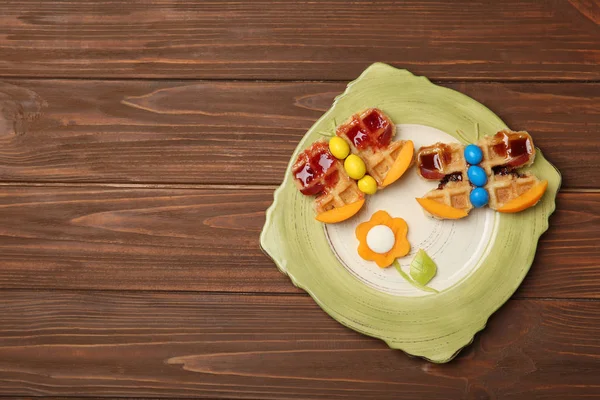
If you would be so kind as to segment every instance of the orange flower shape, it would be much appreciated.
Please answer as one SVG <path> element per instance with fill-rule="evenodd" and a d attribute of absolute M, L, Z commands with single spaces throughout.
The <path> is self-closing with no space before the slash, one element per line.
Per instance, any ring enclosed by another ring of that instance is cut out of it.
<path fill-rule="evenodd" d="M 360 243 L 358 249 L 358 253 L 363 260 L 371 261 L 375 261 L 379 267 L 384 268 L 390 266 L 396 258 L 405 256 L 410 250 L 410 245 L 407 239 L 408 226 L 405 220 L 401 218 L 393 218 L 385 211 L 378 211 L 374 213 L 369 221 L 362 223 L 356 228 L 355 234 Z M 395 238 L 394 245 L 391 250 L 384 254 L 377 253 L 370 248 L 367 243 L 367 235 L 372 228 L 379 225 L 384 225 L 390 228 L 394 234 Z"/>

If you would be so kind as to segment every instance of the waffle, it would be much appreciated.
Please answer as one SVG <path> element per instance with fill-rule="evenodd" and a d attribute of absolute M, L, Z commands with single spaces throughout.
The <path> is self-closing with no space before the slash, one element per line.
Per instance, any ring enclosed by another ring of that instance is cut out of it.
<path fill-rule="evenodd" d="M 532 164 L 535 157 L 535 149 L 531 136 L 526 132 L 501 131 L 492 136 L 485 137 L 477 142 L 483 153 L 483 160 L 479 165 L 485 170 L 488 176 L 488 181 L 485 187 L 489 195 L 488 207 L 496 210 L 517 197 L 526 192 L 539 182 L 538 178 L 529 173 L 519 174 L 515 170 Z M 473 187 L 468 181 L 467 176 L 468 165 L 464 158 L 464 146 L 460 144 L 449 144 L 437 143 L 430 146 L 420 148 L 417 154 L 417 173 L 426 180 L 442 180 L 437 188 L 427 193 L 424 197 L 432 199 L 449 206 L 469 212 L 473 207 L 469 199 L 469 195 Z"/>
<path fill-rule="evenodd" d="M 427 193 L 423 197 L 428 198 L 452 207 L 466 211 L 468 213 L 473 207 L 469 199 L 469 196 L 472 189 L 471 185 L 465 181 L 451 181 Z"/>
<path fill-rule="evenodd" d="M 483 161 L 479 164 L 486 172 L 490 176 L 495 173 L 494 169 L 502 167 L 513 168 L 519 168 L 531 165 L 534 161 L 535 157 L 535 149 L 531 136 L 526 132 L 501 131 L 492 136 L 487 136 L 477 142 L 477 145 L 483 150 Z"/>
<path fill-rule="evenodd" d="M 355 203 L 364 198 L 363 193 L 359 190 L 356 181 L 352 180 L 344 171 L 342 166 L 340 169 L 339 179 L 335 185 L 324 192 L 315 199 L 315 208 L 318 214 L 332 209 L 341 207 L 345 205 Z M 341 166 L 341 163 L 337 163 Z"/>
<path fill-rule="evenodd" d="M 452 207 L 464 210 L 468 213 L 473 207 L 469 199 L 469 195 L 472 188 L 466 178 L 467 165 L 464 156 L 464 145 L 454 143 L 450 144 L 437 143 L 433 145 L 420 148 L 416 155 L 417 170 L 418 174 L 425 179 L 430 180 L 441 180 L 438 188 L 426 193 L 423 197 L 431 199 Z"/>
<path fill-rule="evenodd" d="M 400 141 L 390 142 L 395 134 L 395 126 L 389 118 L 381 110 L 374 108 L 370 108 L 354 115 L 336 129 L 336 135 L 344 139 L 349 145 L 353 154 L 357 155 L 365 162 L 367 173 L 375 179 L 379 187 L 382 188 L 384 180 L 399 154 L 406 141 Z"/>
<path fill-rule="evenodd" d="M 520 175 L 515 173 L 501 175 L 497 174 L 491 177 L 485 188 L 488 192 L 489 196 L 489 207 L 496 210 L 512 200 L 526 192 L 539 182 L 539 179 L 533 175 L 529 174 Z"/>
<path fill-rule="evenodd" d="M 355 181 L 350 178 L 346 173 L 341 162 L 331 155 L 327 142 L 322 140 L 314 143 L 306 150 L 299 155 L 297 160 L 292 167 L 292 171 L 297 188 L 305 195 L 316 195 L 315 208 L 318 214 L 323 212 L 362 200 L 365 196 L 360 191 Z"/>
<path fill-rule="evenodd" d="M 420 176 L 429 180 L 441 180 L 446 176 L 452 174 L 459 173 L 466 174 L 467 166 L 464 156 L 464 146 L 456 143 L 449 144 L 437 143 L 430 146 L 420 148 L 416 156 L 418 168 L 417 171 Z"/>

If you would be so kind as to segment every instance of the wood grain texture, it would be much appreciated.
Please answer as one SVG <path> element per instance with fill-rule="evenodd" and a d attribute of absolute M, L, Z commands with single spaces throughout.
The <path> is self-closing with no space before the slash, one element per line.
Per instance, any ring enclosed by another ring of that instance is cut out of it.
<path fill-rule="evenodd" d="M 60 2 L 49 0 L 26 0 L 5 3 L 0 21 L 0 76 L 85 77 L 265 79 L 353 79 L 372 62 L 381 61 L 439 79 L 569 80 L 576 79 L 600 79 L 600 35 L 597 12 L 588 0 L 555 1 L 545 0 L 468 1 L 464 0 L 449 2 L 418 0 L 404 2 L 382 1 L 347 2 L 340 0 L 312 2 L 236 1 L 129 1 L 116 7 L 109 1 Z"/>
<path fill-rule="evenodd" d="M 264 211 L 272 203 L 272 189 L 227 189 L 151 189 L 116 187 L 17 187 L 3 186 L 0 194 L 0 288 L 154 290 L 300 293 L 259 249 L 259 236 L 264 220 Z M 552 218 L 550 231 L 542 236 L 534 265 L 524 283 L 516 294 L 520 297 L 598 298 L 600 249 L 596 244 L 600 238 L 600 193 L 565 193 L 558 196 L 558 210 Z"/>
<path fill-rule="evenodd" d="M 344 83 L 186 82 L 102 81 L 24 80 L 0 84 L 0 175 L 0 180 L 36 182 L 116 182 L 234 184 L 279 184 L 293 150 L 306 131 L 330 106 L 335 96 L 344 90 Z M 536 144 L 564 175 L 563 188 L 600 188 L 600 174 L 597 155 L 600 149 L 600 84 L 512 84 L 458 83 L 445 85 L 467 94 L 492 109 L 514 129 L 525 129 L 533 134 Z"/>
<path fill-rule="evenodd" d="M 573 399 L 600 395 L 596 372 L 600 355 L 600 302 L 512 300 L 490 319 L 488 328 L 456 359 L 449 364 L 437 365 L 388 349 L 383 342 L 360 335 L 340 325 L 324 313 L 307 296 L 242 296 L 236 295 L 86 293 L 0 291 L 0 315 L 4 316 L 0 330 L 0 390 L 7 395 L 178 397 L 267 399 L 416 399 Z"/>
<path fill-rule="evenodd" d="M 19 399 L 42 396 L 50 400 L 81 398 L 340 399 L 565 399 L 600 398 L 599 370 L 600 348 L 600 171 L 600 5 L 595 0 L 369 1 L 176 1 L 172 0 L 94 1 L 23 0 L 3 2 L 0 17 L 0 141 L 0 398 Z M 296 288 L 257 247 L 265 213 L 297 142 L 340 92 L 369 65 L 377 60 L 407 69 L 469 95 L 492 109 L 513 129 L 529 129 L 545 156 L 561 170 L 567 192 L 560 194 L 549 232 L 542 236 L 533 267 L 514 297 L 492 317 L 487 327 L 459 357 L 448 365 L 434 365 L 386 348 L 383 343 L 346 329 L 326 315 L 308 296 Z"/>

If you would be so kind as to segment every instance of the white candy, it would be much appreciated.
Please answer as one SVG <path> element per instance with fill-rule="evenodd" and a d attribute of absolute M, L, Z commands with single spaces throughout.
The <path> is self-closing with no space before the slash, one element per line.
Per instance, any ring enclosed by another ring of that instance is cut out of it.
<path fill-rule="evenodd" d="M 374 252 L 380 254 L 384 254 L 390 251 L 394 247 L 395 241 L 395 236 L 391 228 L 385 225 L 377 225 L 370 229 L 367 234 L 366 241 L 369 248 Z"/>

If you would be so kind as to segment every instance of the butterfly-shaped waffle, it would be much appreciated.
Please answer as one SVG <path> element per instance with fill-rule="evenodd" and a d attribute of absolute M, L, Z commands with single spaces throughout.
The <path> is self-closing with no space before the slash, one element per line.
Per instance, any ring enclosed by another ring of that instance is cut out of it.
<path fill-rule="evenodd" d="M 364 194 L 360 191 L 356 182 L 348 176 L 341 161 L 332 156 L 326 140 L 319 140 L 300 154 L 292 167 L 292 173 L 297 187 L 303 195 L 315 195 L 315 207 L 317 214 L 317 220 L 329 223 L 339 222 L 349 218 L 358 212 L 364 203 Z M 412 141 L 391 141 L 396 131 L 395 126 L 388 116 L 378 109 L 370 108 L 354 115 L 336 129 L 336 134 L 348 143 L 351 152 L 359 157 L 364 161 L 367 173 L 373 177 L 380 189 L 394 182 L 408 169 L 414 158 L 414 147 Z"/>
<path fill-rule="evenodd" d="M 529 172 L 518 171 L 519 169 L 533 164 L 536 152 L 531 136 L 526 132 L 517 132 L 505 130 L 483 138 L 476 143 L 483 155 L 479 165 L 487 176 L 487 181 L 482 187 L 488 193 L 487 205 L 494 210 L 502 212 L 517 212 L 535 205 L 546 191 L 547 181 L 541 181 Z M 417 172 L 423 179 L 440 181 L 439 186 L 418 200 L 425 210 L 434 217 L 441 219 L 455 219 L 464 217 L 474 208 L 472 194 L 475 187 L 469 180 L 467 172 L 470 166 L 465 158 L 465 145 L 437 143 L 419 149 L 416 156 Z"/>

